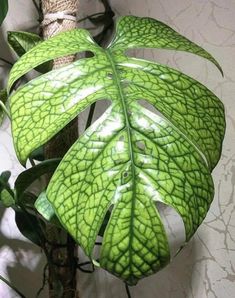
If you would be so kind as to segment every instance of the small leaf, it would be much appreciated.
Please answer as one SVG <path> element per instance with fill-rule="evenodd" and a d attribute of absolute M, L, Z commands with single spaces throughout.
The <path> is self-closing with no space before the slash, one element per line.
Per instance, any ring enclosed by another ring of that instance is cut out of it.
<path fill-rule="evenodd" d="M 9 190 L 3 189 L 0 193 L 0 199 L 4 206 L 6 207 L 10 207 L 15 205 L 15 201 L 13 196 L 7 191 Z"/>
<path fill-rule="evenodd" d="M 43 175 L 45 174 L 54 172 L 60 161 L 60 159 L 50 159 L 52 160 L 47 160 L 21 173 L 17 178 L 15 182 L 15 187 L 18 200 L 24 192 L 32 183 Z"/>
<path fill-rule="evenodd" d="M 23 211 L 19 209 L 15 210 L 15 221 L 17 226 L 19 230 L 24 236 L 35 244 L 39 246 L 41 246 L 44 240 L 44 235 L 42 231 L 41 227 L 44 227 L 44 223 L 39 218 L 38 220 L 36 216 L 24 211 Z"/>
<path fill-rule="evenodd" d="M 7 101 L 7 92 L 5 88 L 4 90 L 0 90 L 0 101 L 5 105 Z M 2 123 L 4 118 L 5 113 L 2 108 L 0 104 L 0 127 Z"/>
<path fill-rule="evenodd" d="M 8 0 L 0 0 L 0 27 L 7 14 L 8 10 Z"/>
<path fill-rule="evenodd" d="M 52 205 L 48 200 L 46 194 L 45 190 L 44 192 L 41 193 L 37 199 L 34 205 L 37 211 L 48 221 L 57 225 L 61 225 L 60 224 L 57 217 L 56 216 L 54 209 Z"/>
<path fill-rule="evenodd" d="M 3 183 L 8 183 L 9 179 L 10 179 L 11 173 L 10 171 L 5 171 L 1 173 L 0 177 L 0 181 L 5 182 Z"/>
<path fill-rule="evenodd" d="M 3 190 L 7 190 L 8 193 L 13 197 L 14 197 L 14 193 L 10 186 L 9 182 L 8 181 L 11 175 L 11 172 L 9 171 L 4 171 L 6 172 L 2 172 L 0 176 L 0 194 Z"/>
<path fill-rule="evenodd" d="M 36 34 L 27 32 L 19 31 L 8 31 L 8 42 L 10 46 L 20 58 L 23 55 L 38 44 L 42 42 L 43 40 Z M 36 70 L 42 73 L 46 73 L 52 69 L 52 62 L 50 61 L 48 62 L 43 64 L 37 67 Z"/>
<path fill-rule="evenodd" d="M 20 57 L 26 53 L 28 51 L 41 42 L 42 42 L 42 39 L 36 34 L 27 32 L 19 31 L 8 31 L 7 40 L 8 38 L 8 43 L 13 50 L 14 50 L 16 54 Z"/>

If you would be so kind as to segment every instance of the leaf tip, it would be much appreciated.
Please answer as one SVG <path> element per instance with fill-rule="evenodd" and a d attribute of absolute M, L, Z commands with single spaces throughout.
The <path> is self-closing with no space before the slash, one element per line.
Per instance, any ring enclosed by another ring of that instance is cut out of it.
<path fill-rule="evenodd" d="M 224 73 L 222 68 L 218 62 L 213 56 L 212 58 L 214 59 L 212 61 L 213 63 L 217 68 L 221 74 L 224 79 Z"/>
<path fill-rule="evenodd" d="M 21 165 L 25 168 L 26 168 L 26 164 L 27 162 L 28 156 L 25 155 L 23 151 L 19 151 L 21 150 L 17 149 L 17 146 L 16 145 L 15 151 L 18 159 Z"/>

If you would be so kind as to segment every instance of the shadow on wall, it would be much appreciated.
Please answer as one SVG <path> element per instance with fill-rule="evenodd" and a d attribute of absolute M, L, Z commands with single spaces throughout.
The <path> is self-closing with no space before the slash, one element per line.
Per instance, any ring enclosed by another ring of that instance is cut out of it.
<path fill-rule="evenodd" d="M 13 238 L 6 236 L 2 227 L 3 221 L 5 221 L 4 225 L 9 224 L 9 230 L 14 232 L 18 229 L 15 225 L 13 228 L 14 217 L 14 213 L 7 210 L 1 207 L 0 210 L 0 224 L 1 228 L 0 235 L 0 261 L 1 275 L 3 271 L 7 274 L 5 276 L 8 281 L 27 297 L 36 297 L 36 294 L 42 284 L 43 270 L 45 263 L 45 259 L 42 253 L 39 248 L 35 245 L 22 239 L 18 239 L 13 236 Z M 46 288 L 40 296 L 46 298 L 47 289 Z M 12 290 L 12 295 L 16 294 Z M 0 293 L 0 297 L 4 297 Z M 16 297 L 14 296 L 8 296 L 11 297 Z"/>
<path fill-rule="evenodd" d="M 195 265 L 201 253 L 201 246 L 196 244 L 198 241 L 197 236 L 195 236 L 172 261 L 166 268 L 153 275 L 142 280 L 135 287 L 130 287 L 130 291 L 133 298 L 184 298 L 201 297 L 194 294 L 193 291 L 192 286 L 197 289 L 196 285 L 198 281 L 198 277 L 194 278 L 196 273 L 195 269 Z M 127 297 L 125 292 L 124 283 L 102 269 L 96 269 L 95 273 L 89 274 L 79 272 L 79 290 L 82 298 L 125 298 Z M 83 255 L 78 257 L 83 261 L 88 261 Z"/>

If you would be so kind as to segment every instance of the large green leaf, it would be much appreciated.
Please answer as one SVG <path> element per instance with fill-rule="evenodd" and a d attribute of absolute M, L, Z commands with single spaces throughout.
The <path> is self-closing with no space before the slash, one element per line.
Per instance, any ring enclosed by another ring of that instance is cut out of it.
<path fill-rule="evenodd" d="M 60 34 L 38 45 L 23 56 L 13 67 L 9 81 L 9 88 L 20 77 L 31 69 L 48 60 L 61 56 L 83 51 L 91 51 L 95 55 L 91 58 L 81 59 L 65 67 L 50 72 L 31 81 L 11 96 L 11 106 L 13 133 L 16 151 L 20 160 L 25 162 L 30 153 L 46 142 L 82 111 L 97 100 L 108 99 L 112 104 L 107 110 L 74 144 L 63 159 L 53 176 L 47 191 L 47 196 L 61 222 L 91 258 L 96 239 L 106 215 L 110 213 L 110 217 L 104 233 L 99 265 L 133 285 L 141 278 L 157 271 L 170 261 L 170 255 L 167 236 L 156 205 L 159 201 L 174 208 L 181 216 L 185 226 L 186 240 L 190 239 L 206 215 L 213 197 L 214 191 L 211 172 L 219 159 L 225 127 L 223 104 L 213 93 L 197 81 L 169 67 L 152 62 L 126 56 L 125 51 L 131 48 L 161 48 L 187 51 L 208 59 L 221 69 L 213 57 L 200 47 L 177 33 L 166 25 L 153 19 L 128 16 L 120 19 L 117 25 L 116 36 L 107 49 L 103 49 L 94 43 L 87 31 L 81 29 Z M 158 115 L 140 105 L 142 98 L 158 110 Z"/>
<path fill-rule="evenodd" d="M 0 27 L 7 14 L 8 10 L 8 0 L 0 0 Z"/>

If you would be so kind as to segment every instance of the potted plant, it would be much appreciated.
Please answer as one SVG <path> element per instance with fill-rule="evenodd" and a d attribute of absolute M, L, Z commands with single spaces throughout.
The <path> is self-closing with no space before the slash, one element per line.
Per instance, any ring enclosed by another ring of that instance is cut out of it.
<path fill-rule="evenodd" d="M 134 16 L 125 16 L 118 19 L 113 40 L 105 47 L 98 45 L 86 29 L 76 29 L 63 32 L 43 42 L 32 34 L 19 32 L 8 34 L 11 47 L 26 41 L 28 48 L 24 48 L 24 54 L 13 66 L 9 75 L 8 88 L 10 112 L 5 105 L 6 93 L 2 92 L 2 109 L 11 119 L 13 139 L 19 162 L 25 166 L 28 159 L 32 165 L 18 176 L 13 189 L 8 184 L 9 172 L 4 172 L 1 177 L 1 200 L 5 205 L 14 208 L 18 227 L 24 235 L 41 247 L 47 258 L 49 270 L 50 297 L 76 297 L 76 269 L 81 268 L 77 256 L 77 244 L 81 247 L 94 266 L 104 268 L 124 281 L 129 296 L 128 285 L 135 285 L 139 280 L 160 270 L 171 261 L 170 250 L 165 228 L 157 207 L 157 202 L 170 206 L 181 216 L 185 229 L 185 243 L 189 241 L 207 214 L 214 195 L 214 189 L 211 173 L 220 157 L 225 128 L 224 105 L 211 91 L 194 79 L 170 67 L 146 60 L 133 57 L 127 54 L 127 50 L 141 48 L 155 48 L 185 51 L 198 55 L 209 60 L 222 72 L 220 65 L 209 53 L 162 22 L 153 19 Z M 76 117 L 89 106 L 91 108 L 87 126 L 83 134 L 74 139 L 77 133 Z M 90 54 L 67 65 L 51 70 L 51 61 L 79 53 Z M 109 100 L 110 105 L 103 115 L 92 123 L 95 102 Z M 25 83 L 21 80 L 32 68 L 44 73 Z M 46 175 L 46 182 L 41 183 L 37 194 L 30 192 L 30 184 Z M 51 138 L 55 144 L 64 142 L 66 150 L 51 154 Z M 99 258 L 93 256 L 95 245 L 100 245 Z M 157 113 L 149 110 L 140 100 L 145 100 Z M 67 136 L 70 132 L 74 137 L 67 142 Z M 101 241 L 97 243 L 97 237 L 101 237 Z"/>

